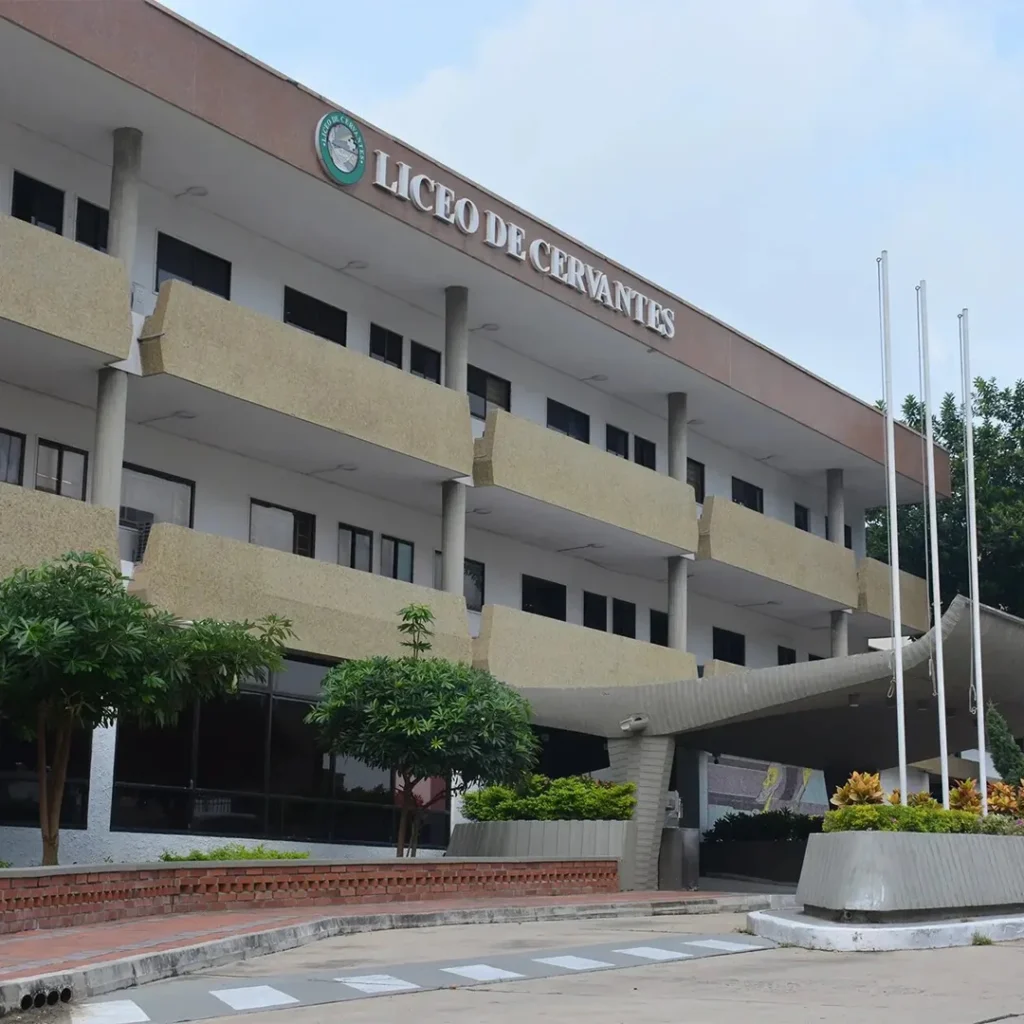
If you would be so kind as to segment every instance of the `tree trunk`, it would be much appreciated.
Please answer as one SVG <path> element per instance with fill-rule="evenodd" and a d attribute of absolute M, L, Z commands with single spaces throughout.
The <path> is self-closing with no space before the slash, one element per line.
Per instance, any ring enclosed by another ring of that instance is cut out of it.
<path fill-rule="evenodd" d="M 37 782 L 40 826 L 42 842 L 42 866 L 57 865 L 57 847 L 48 833 L 50 818 L 48 806 L 49 785 L 48 785 L 46 732 L 47 718 L 45 706 L 41 705 L 37 710 L 36 736 L 37 754 Z"/>
<path fill-rule="evenodd" d="M 414 858 L 417 856 L 419 836 L 421 824 L 421 814 L 418 808 L 414 809 L 411 828 L 410 853 L 410 857 Z"/>
<path fill-rule="evenodd" d="M 42 866 L 54 866 L 58 865 L 60 816 L 67 773 L 74 720 L 66 713 L 61 716 L 55 728 L 53 762 L 51 769 L 47 772 L 46 719 L 45 709 L 40 709 L 37 721 L 37 770 L 39 775 L 40 818 L 42 837 Z"/>
<path fill-rule="evenodd" d="M 397 842 L 396 855 L 397 858 L 403 858 L 405 853 L 405 847 L 408 823 L 408 808 L 403 804 L 400 811 L 399 825 Z"/>
<path fill-rule="evenodd" d="M 416 808 L 414 791 L 415 781 L 402 777 L 403 786 L 402 791 L 402 798 L 396 856 L 402 859 L 406 854 L 406 849 L 410 834 L 410 826 L 414 825 Z"/>

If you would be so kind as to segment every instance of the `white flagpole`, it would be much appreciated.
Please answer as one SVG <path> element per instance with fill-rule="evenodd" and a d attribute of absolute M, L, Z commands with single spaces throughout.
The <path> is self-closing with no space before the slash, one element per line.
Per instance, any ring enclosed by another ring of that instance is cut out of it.
<path fill-rule="evenodd" d="M 925 423 L 927 488 L 927 511 L 929 527 L 929 546 L 933 632 L 934 638 L 934 664 L 938 709 L 938 722 L 941 768 L 942 802 L 944 808 L 949 810 L 949 782 L 943 639 L 941 627 L 941 595 L 935 479 L 934 446 L 931 404 L 931 388 L 926 283 L 923 279 L 918 286 L 923 389 L 923 410 Z"/>
<path fill-rule="evenodd" d="M 887 250 L 880 255 L 880 289 L 884 375 L 886 466 L 887 472 L 888 522 L 893 658 L 896 693 L 899 771 L 899 780 L 901 804 L 907 805 L 907 765 L 906 748 L 901 596 L 899 566 L 896 469 L 895 460 L 894 417 L 888 262 Z"/>
<path fill-rule="evenodd" d="M 973 440 L 973 381 L 971 377 L 968 311 L 965 307 L 959 316 L 962 379 L 964 403 L 966 496 L 972 639 L 972 662 L 977 708 L 977 736 L 979 759 L 979 785 L 983 815 L 988 813 L 987 788 L 987 763 L 980 621 L 975 479 Z"/>

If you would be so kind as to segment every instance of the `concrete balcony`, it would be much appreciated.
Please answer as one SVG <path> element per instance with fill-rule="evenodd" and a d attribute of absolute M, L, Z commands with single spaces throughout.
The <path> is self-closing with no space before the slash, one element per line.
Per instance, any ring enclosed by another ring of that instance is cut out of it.
<path fill-rule="evenodd" d="M 501 680 L 518 688 L 555 686 L 588 687 L 616 686 L 694 678 L 697 674 L 695 657 L 691 654 L 525 612 L 501 605 L 484 605 L 480 634 L 473 644 L 473 665 L 488 670 Z"/>
<path fill-rule="evenodd" d="M 440 657 L 469 662 L 472 653 L 463 598 L 384 577 L 227 538 L 168 524 L 153 525 L 141 564 L 137 565 L 131 591 L 183 618 L 257 619 L 273 613 L 291 619 L 297 638 L 289 646 L 311 655 L 342 659 L 405 654 L 397 628 L 400 608 L 412 603 L 429 604 L 435 615 L 433 653 Z"/>
<path fill-rule="evenodd" d="M 97 551 L 105 554 L 117 563 L 118 555 L 117 519 L 113 510 L 90 505 L 71 499 L 7 484 L 0 484 L 0 579 L 22 566 L 34 566 L 71 551 Z"/>
<path fill-rule="evenodd" d="M 858 561 L 858 585 L 859 597 L 855 619 L 858 629 L 879 636 L 890 635 L 892 604 L 890 589 L 890 565 L 874 559 L 865 558 Z M 928 590 L 926 580 L 901 570 L 900 580 L 903 633 L 925 632 L 929 629 L 930 617 Z"/>
<path fill-rule="evenodd" d="M 374 481 L 435 482 L 472 475 L 473 446 L 467 397 L 341 346 L 178 281 L 164 283 L 153 315 L 146 320 L 140 340 L 144 379 L 133 393 L 129 414 L 135 419 L 157 422 L 160 428 L 351 487 L 374 491 Z"/>
<path fill-rule="evenodd" d="M 609 567 L 665 578 L 664 558 L 697 550 L 696 506 L 691 486 L 501 410 L 489 414 L 484 435 L 475 442 L 474 473 L 475 490 L 470 494 L 470 510 L 483 510 L 488 519 L 477 521 L 480 528 L 512 536 L 551 550 L 563 550 Z"/>

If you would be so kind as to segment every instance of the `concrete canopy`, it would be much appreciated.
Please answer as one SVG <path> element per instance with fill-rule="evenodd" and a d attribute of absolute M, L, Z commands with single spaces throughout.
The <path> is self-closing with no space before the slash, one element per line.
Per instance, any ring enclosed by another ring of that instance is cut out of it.
<path fill-rule="evenodd" d="M 646 715 L 650 719 L 643 736 L 674 735 L 692 749 L 841 771 L 885 768 L 897 763 L 896 708 L 886 697 L 892 681 L 892 651 L 878 651 L 841 658 L 741 671 L 729 676 L 589 690 L 533 687 L 525 690 L 537 724 L 609 737 L 623 737 L 620 723 L 632 714 Z M 997 703 L 1017 735 L 1024 732 L 1024 682 L 1020 668 L 1024 651 L 1024 620 L 984 606 L 981 611 L 984 700 Z M 976 746 L 976 719 L 968 712 L 971 665 L 970 601 L 958 596 L 942 618 L 949 750 L 955 751 Z M 937 710 L 930 673 L 934 644 L 934 630 L 903 647 L 908 762 L 938 755 Z"/>

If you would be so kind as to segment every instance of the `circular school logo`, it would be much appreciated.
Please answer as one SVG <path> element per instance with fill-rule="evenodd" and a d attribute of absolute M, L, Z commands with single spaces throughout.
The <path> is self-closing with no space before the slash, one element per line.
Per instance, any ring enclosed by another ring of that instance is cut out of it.
<path fill-rule="evenodd" d="M 364 173 L 366 161 L 366 150 L 362 134 L 357 124 L 345 114 L 336 111 L 327 114 L 319 121 L 316 132 L 316 149 L 323 168 L 333 181 L 343 186 L 357 183 Z"/>

